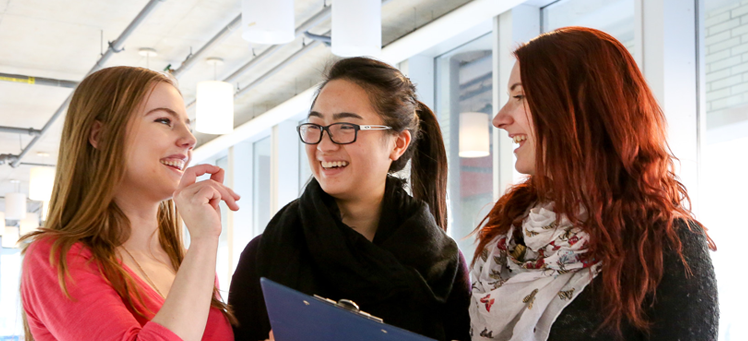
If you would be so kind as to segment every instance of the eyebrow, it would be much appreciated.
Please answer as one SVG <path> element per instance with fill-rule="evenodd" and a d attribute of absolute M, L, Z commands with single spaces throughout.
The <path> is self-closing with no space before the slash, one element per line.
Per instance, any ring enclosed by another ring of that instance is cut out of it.
<path fill-rule="evenodd" d="M 343 113 L 339 113 L 333 114 L 333 118 L 334 120 L 338 120 L 344 118 L 364 119 L 359 115 L 354 113 L 350 113 L 344 112 Z M 322 114 L 318 112 L 314 111 L 313 111 L 309 113 L 308 117 L 314 117 L 323 118 Z"/>
<path fill-rule="evenodd" d="M 510 86 L 509 90 L 512 91 L 514 91 L 516 87 L 520 87 L 523 85 L 520 83 L 514 83 L 514 84 Z"/>
<path fill-rule="evenodd" d="M 169 114 L 175 118 L 177 120 L 179 120 L 179 115 L 173 110 L 169 108 L 163 107 L 160 107 L 152 109 L 145 114 L 148 115 L 158 111 L 163 111 Z M 191 121 L 189 118 L 185 119 L 185 123 L 189 126 L 191 126 Z"/>

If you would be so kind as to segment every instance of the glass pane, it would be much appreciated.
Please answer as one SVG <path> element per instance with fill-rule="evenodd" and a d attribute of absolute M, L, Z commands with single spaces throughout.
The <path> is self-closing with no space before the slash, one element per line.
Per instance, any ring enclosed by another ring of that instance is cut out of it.
<path fill-rule="evenodd" d="M 492 47 L 491 34 L 487 34 L 436 58 L 436 112 L 439 119 L 447 150 L 449 165 L 448 205 L 449 233 L 457 242 L 467 259 L 471 259 L 475 246 L 472 238 L 464 238 L 474 230 L 491 208 L 493 197 L 493 157 L 491 119 L 494 113 L 492 102 Z"/>
<path fill-rule="evenodd" d="M 230 285 L 231 274 L 229 273 L 230 269 L 229 259 L 228 236 L 228 214 L 229 210 L 225 202 L 221 201 L 219 205 L 221 212 L 221 217 L 222 231 L 219 239 L 219 243 L 217 253 L 217 261 L 216 270 L 221 290 L 221 294 L 224 298 L 228 297 L 228 289 Z M 216 165 L 228 173 L 228 157 L 224 157 L 216 160 Z"/>
<path fill-rule="evenodd" d="M 299 140 L 299 191 L 300 195 L 303 192 L 306 185 L 312 177 L 312 173 L 305 148 L 306 145 Z M 298 123 L 306 123 L 306 120 L 303 120 Z"/>
<path fill-rule="evenodd" d="M 19 249 L 1 248 L 0 253 L 0 308 L 0 336 L 0 340 L 23 340 L 23 323 L 21 313 L 21 305 L 19 292 L 22 261 L 23 258 Z"/>
<path fill-rule="evenodd" d="M 748 1 L 728 0 L 706 0 L 703 19 L 706 75 L 706 121 L 707 129 L 702 161 L 703 169 L 699 218 L 708 229 L 718 248 L 712 255 L 718 280 L 720 307 L 719 340 L 748 340 L 748 327 L 745 323 L 744 307 L 748 304 L 748 298 L 744 292 L 740 260 L 743 256 L 741 241 L 748 238 L 748 222 L 735 213 L 745 210 L 745 194 L 748 190 L 748 178 L 745 171 L 748 167 L 748 131 Z"/>
<path fill-rule="evenodd" d="M 583 26 L 598 29 L 612 35 L 624 44 L 633 56 L 634 50 L 634 22 L 635 5 L 633 0 L 615 0 L 611 1 L 589 0 L 564 0 L 552 4 L 542 9 L 542 28 L 545 33 L 558 28 L 569 26 Z"/>
<path fill-rule="evenodd" d="M 269 136 L 254 143 L 253 150 L 253 213 L 254 219 L 253 224 L 253 228 L 256 234 L 262 233 L 270 219 L 270 172 L 271 140 Z"/>

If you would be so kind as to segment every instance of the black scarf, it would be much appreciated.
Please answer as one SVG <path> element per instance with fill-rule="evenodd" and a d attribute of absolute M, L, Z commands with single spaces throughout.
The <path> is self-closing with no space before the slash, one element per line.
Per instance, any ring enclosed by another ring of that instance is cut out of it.
<path fill-rule="evenodd" d="M 316 180 L 311 181 L 300 198 L 289 204 L 276 214 L 263 234 L 258 251 L 258 269 L 260 275 L 310 295 L 316 294 L 336 300 L 343 298 L 353 300 L 365 311 L 381 318 L 387 323 L 438 339 L 445 338 L 441 318 L 446 315 L 439 307 L 449 296 L 457 271 L 459 257 L 456 243 L 437 226 L 425 203 L 411 197 L 403 188 L 403 181 L 389 176 L 386 183 L 379 225 L 373 243 L 343 223 L 334 198 L 324 192 Z"/>

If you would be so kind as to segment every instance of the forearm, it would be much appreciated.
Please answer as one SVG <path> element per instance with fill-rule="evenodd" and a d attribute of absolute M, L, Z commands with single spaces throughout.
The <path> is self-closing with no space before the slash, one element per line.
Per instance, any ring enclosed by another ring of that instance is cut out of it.
<path fill-rule="evenodd" d="M 178 271 L 169 293 L 163 305 L 152 321 L 160 324 L 178 335 L 184 340 L 201 340 L 205 328 L 209 312 L 214 287 L 216 259 L 218 236 L 190 241 L 192 242 Z"/>

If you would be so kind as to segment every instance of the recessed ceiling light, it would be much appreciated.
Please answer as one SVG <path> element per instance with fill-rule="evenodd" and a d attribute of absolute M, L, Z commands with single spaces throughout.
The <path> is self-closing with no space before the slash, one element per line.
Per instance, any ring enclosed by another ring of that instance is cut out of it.
<path fill-rule="evenodd" d="M 11 183 L 16 184 L 20 183 L 20 180 L 15 179 L 11 179 L 10 182 Z"/>
<path fill-rule="evenodd" d="M 46 152 L 40 152 L 42 151 L 38 152 L 37 151 L 37 156 L 42 157 L 49 157 L 50 155 L 50 154 Z"/>
<path fill-rule="evenodd" d="M 154 57 L 158 55 L 156 50 L 152 48 L 145 47 L 139 49 L 139 54 L 142 56 L 150 57 Z"/>
<path fill-rule="evenodd" d="M 221 58 L 217 57 L 210 57 L 206 59 L 206 62 L 211 65 L 222 65 L 224 62 L 225 61 Z"/>

